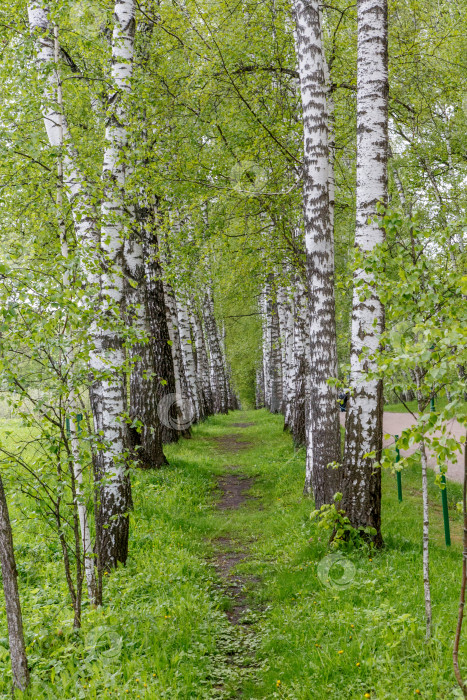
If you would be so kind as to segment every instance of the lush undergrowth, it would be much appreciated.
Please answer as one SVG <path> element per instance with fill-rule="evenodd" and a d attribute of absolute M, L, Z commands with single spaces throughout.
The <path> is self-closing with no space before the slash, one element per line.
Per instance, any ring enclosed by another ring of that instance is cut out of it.
<path fill-rule="evenodd" d="M 461 563 L 461 523 L 454 503 L 460 499 L 460 486 L 449 484 L 453 546 L 449 550 L 444 546 L 440 492 L 431 484 L 431 573 L 435 635 L 430 643 L 425 642 L 422 573 L 420 477 L 416 469 L 403 473 L 403 502 L 399 505 L 394 474 L 384 473 L 384 550 L 372 553 L 364 550 L 345 553 L 350 563 L 343 565 L 348 585 L 328 588 L 316 565 L 329 554 L 326 537 L 309 518 L 313 503 L 302 497 L 304 450 L 294 452 L 289 436 L 282 432 L 282 418 L 259 410 L 215 417 L 194 429 L 194 439 L 167 448 L 170 466 L 159 471 L 133 474 L 135 510 L 132 516 L 129 564 L 105 579 L 105 608 L 96 611 L 85 606 L 82 631 L 73 633 L 71 608 L 67 607 L 60 552 L 54 540 L 43 533 L 37 518 L 30 518 L 26 502 L 12 510 L 26 636 L 34 686 L 28 697 L 39 698 L 228 698 L 353 699 L 366 697 L 399 700 L 419 696 L 432 699 L 456 697 L 451 654 L 456 617 Z M 231 626 L 223 611 L 228 605 L 210 561 L 217 538 L 228 538 L 248 551 L 236 568 L 247 579 L 249 647 L 245 647 L 244 626 Z M 256 496 L 234 511 L 216 511 L 216 476 L 225 473 L 227 465 L 240 465 L 237 471 L 257 478 L 250 493 Z M 8 698 L 11 681 L 3 606 L 0 621 L 0 697 Z M 214 438 L 231 433 L 250 443 L 249 448 L 232 453 Z M 235 666 L 230 661 L 243 633 L 243 646 Z M 242 421 L 256 423 L 242 429 L 231 424 Z M 467 645 L 462 644 L 461 659 L 467 659 Z"/>

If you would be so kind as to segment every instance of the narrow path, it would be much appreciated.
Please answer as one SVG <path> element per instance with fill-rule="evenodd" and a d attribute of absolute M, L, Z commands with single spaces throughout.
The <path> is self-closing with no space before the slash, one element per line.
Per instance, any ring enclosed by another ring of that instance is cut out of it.
<path fill-rule="evenodd" d="M 248 544 L 241 540 L 234 527 L 228 536 L 221 536 L 211 540 L 214 547 L 214 556 L 212 562 L 218 576 L 220 588 L 225 598 L 225 614 L 231 626 L 232 633 L 220 641 L 219 653 L 216 657 L 216 675 L 219 681 L 214 688 L 220 698 L 240 698 L 242 694 L 240 687 L 245 678 L 254 678 L 257 665 L 254 658 L 257 642 L 254 630 L 251 625 L 251 602 L 249 594 L 251 587 L 259 584 L 259 579 L 236 572 L 239 564 L 249 557 Z M 234 463 L 226 466 L 227 473 L 216 478 L 220 495 L 215 507 L 221 514 L 236 511 L 253 498 L 249 493 L 256 480 L 238 471 L 240 467 Z M 243 440 L 240 434 L 234 433 L 213 438 L 218 450 L 224 454 L 235 454 L 252 446 L 250 442 Z M 232 423 L 235 428 L 247 428 L 255 423 Z"/>

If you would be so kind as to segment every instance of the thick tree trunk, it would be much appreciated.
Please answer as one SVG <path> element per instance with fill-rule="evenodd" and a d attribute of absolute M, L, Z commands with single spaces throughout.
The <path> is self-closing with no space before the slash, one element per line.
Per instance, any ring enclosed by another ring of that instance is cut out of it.
<path fill-rule="evenodd" d="M 17 573 L 10 519 L 2 480 L 0 476 L 0 559 L 4 594 L 5 598 L 10 654 L 13 676 L 13 689 L 25 690 L 29 683 L 29 673 L 24 640 L 22 616 L 17 580 Z"/>
<path fill-rule="evenodd" d="M 124 296 L 123 269 L 126 212 L 123 197 L 126 175 L 124 153 L 128 143 L 126 106 L 122 97 L 129 92 L 133 66 L 135 19 L 135 6 L 133 0 L 116 0 L 114 7 L 114 26 L 112 36 L 112 57 L 111 78 L 114 94 L 109 97 L 109 107 L 105 135 L 105 143 L 102 174 L 104 189 L 101 211 L 102 220 L 101 233 L 101 251 L 105 261 L 101 273 L 101 293 L 104 318 L 110 322 L 94 327 L 95 347 L 91 355 L 91 367 L 97 374 L 106 373 L 100 381 L 100 391 L 96 394 L 102 401 L 102 422 L 106 447 L 103 451 L 100 502 L 101 531 L 103 540 L 100 545 L 102 564 L 105 568 L 117 567 L 118 562 L 126 563 L 128 550 L 128 513 L 131 502 L 131 487 L 126 470 L 125 457 L 131 445 L 130 432 L 121 419 L 127 409 L 125 362 L 125 354 L 120 330 L 114 328 L 115 311 L 123 320 Z"/>
<path fill-rule="evenodd" d="M 129 352 L 132 364 L 130 378 L 130 416 L 133 425 L 129 429 L 134 458 L 138 467 L 146 469 L 157 468 L 167 463 L 162 448 L 162 428 L 157 411 L 159 398 L 157 391 L 159 380 L 155 355 L 157 348 L 153 333 L 159 334 L 158 322 L 152 323 L 149 308 L 154 312 L 154 300 L 149 294 L 149 281 L 146 271 L 143 244 L 148 233 L 148 223 L 145 209 L 138 208 L 135 213 L 135 225 L 129 239 L 125 244 L 125 253 L 124 257 L 126 286 L 125 291 L 126 313 L 135 334 Z"/>
<path fill-rule="evenodd" d="M 304 139 L 303 207 L 304 217 L 307 277 L 310 311 L 310 337 L 311 347 L 309 425 L 307 445 L 307 459 L 309 463 L 316 507 L 332 502 L 337 484 L 337 472 L 327 468 L 330 462 L 340 462 L 340 429 L 336 389 L 328 384 L 328 379 L 337 376 L 337 344 L 335 316 L 333 231 L 330 211 L 329 182 L 328 117 L 326 99 L 327 90 L 325 57 L 321 39 L 321 24 L 318 0 L 309 1 L 295 0 L 296 39 L 302 104 Z"/>
<path fill-rule="evenodd" d="M 180 432 L 177 427 L 181 412 L 176 402 L 171 401 L 177 392 L 176 383 L 174 361 L 168 322 L 162 270 L 159 259 L 159 249 L 157 235 L 154 229 L 154 218 L 148 210 L 149 221 L 146 227 L 144 242 L 144 250 L 147 290 L 147 309 L 151 338 L 154 366 L 154 381 L 157 404 L 160 406 L 167 402 L 168 420 L 161 420 L 161 435 L 163 444 L 177 442 Z"/>
<path fill-rule="evenodd" d="M 347 406 L 346 431 L 342 505 L 355 529 L 370 526 L 376 529 L 375 543 L 381 546 L 381 471 L 374 468 L 374 462 L 380 458 L 382 443 L 383 390 L 381 381 L 367 379 L 366 373 L 375 367 L 370 357 L 378 352 L 379 337 L 384 325 L 384 311 L 381 303 L 374 293 L 366 299 L 357 283 L 362 282 L 371 287 L 372 280 L 361 269 L 355 274 L 351 335 L 351 383 L 352 393 Z M 378 203 L 387 203 L 387 163 L 388 145 L 387 122 L 388 86 L 387 55 L 387 0 L 358 0 L 358 71 L 357 94 L 357 214 L 355 246 L 365 254 L 384 240 L 384 233 L 375 220 Z M 365 456 L 373 453 L 377 457 Z"/>

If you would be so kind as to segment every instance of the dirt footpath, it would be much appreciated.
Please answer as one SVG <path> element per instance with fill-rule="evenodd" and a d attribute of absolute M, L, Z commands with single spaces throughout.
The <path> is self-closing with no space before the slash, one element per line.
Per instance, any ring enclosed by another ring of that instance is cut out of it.
<path fill-rule="evenodd" d="M 408 413 L 394 413 L 388 412 L 384 413 L 383 434 L 399 435 L 414 423 L 413 417 Z M 459 456 L 457 462 L 448 464 L 448 477 L 453 481 L 462 482 L 464 469 L 464 455 L 458 452 Z M 454 418 L 448 425 L 449 433 L 458 440 L 464 433 L 464 429 Z M 415 445 L 408 450 L 401 450 L 401 456 L 409 456 L 419 447 Z M 435 457 L 429 457 L 429 466 L 436 470 L 437 467 Z M 392 436 L 389 440 L 384 440 L 384 446 L 389 447 L 395 442 Z M 341 424 L 344 425 L 346 413 L 340 413 Z"/>

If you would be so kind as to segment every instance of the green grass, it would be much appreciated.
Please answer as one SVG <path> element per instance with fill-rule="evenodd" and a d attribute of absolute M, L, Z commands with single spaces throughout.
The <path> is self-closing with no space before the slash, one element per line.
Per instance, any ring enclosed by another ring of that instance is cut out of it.
<path fill-rule="evenodd" d="M 82 632 L 73 634 L 58 548 L 43 532 L 39 522 L 12 511 L 28 650 L 35 684 L 32 698 L 149 698 L 153 699 L 266 698 L 355 700 L 370 692 L 371 698 L 401 700 L 418 696 L 432 699 L 453 698 L 452 643 L 456 617 L 461 563 L 461 522 L 454 505 L 460 498 L 460 485 L 449 484 L 453 547 L 444 547 L 440 490 L 431 482 L 431 574 L 435 636 L 429 644 L 425 643 L 422 572 L 420 476 L 416 468 L 403 473 L 403 502 L 399 505 L 394 474 L 384 473 L 383 514 L 385 549 L 370 556 L 365 550 L 346 553 L 355 568 L 353 579 L 345 589 L 327 588 L 317 576 L 317 564 L 329 553 L 326 538 L 309 518 L 312 502 L 303 498 L 304 452 L 293 450 L 290 437 L 282 432 L 282 419 L 260 410 L 216 417 L 195 428 L 193 439 L 166 448 L 171 465 L 158 472 L 133 474 L 135 505 L 132 521 L 129 563 L 106 579 L 104 609 L 85 608 Z M 223 611 L 230 606 L 211 563 L 215 539 L 227 536 L 248 553 L 235 570 L 246 579 L 249 625 L 231 626 Z M 235 511 L 216 511 L 216 476 L 225 473 L 228 464 L 240 465 L 240 472 L 257 477 L 251 492 L 255 497 Z M 9 698 L 10 675 L 4 611 L 0 612 L 0 697 Z M 234 433 L 252 446 L 235 454 L 222 451 L 213 438 Z M 232 422 L 255 421 L 255 425 L 244 429 L 232 427 Z M 461 659 L 466 659 L 467 646 L 462 642 Z"/>
<path fill-rule="evenodd" d="M 384 412 L 408 413 L 407 407 L 412 413 L 418 413 L 418 408 L 416 399 L 413 401 L 409 401 L 405 406 L 403 403 L 387 404 L 384 405 Z M 436 400 L 436 405 L 437 409 L 443 408 L 447 403 L 447 398 L 440 398 Z M 430 411 L 430 407 L 428 404 L 426 411 Z"/>

